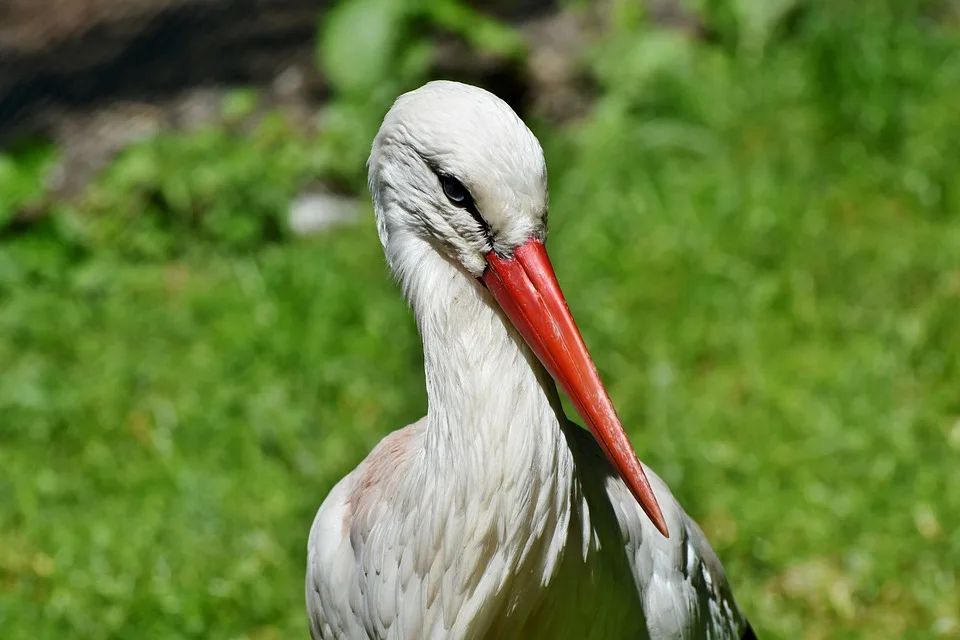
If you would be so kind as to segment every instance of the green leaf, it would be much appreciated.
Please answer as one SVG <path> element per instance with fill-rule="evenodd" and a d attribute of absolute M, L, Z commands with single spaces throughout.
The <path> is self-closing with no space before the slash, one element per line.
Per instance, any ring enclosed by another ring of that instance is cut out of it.
<path fill-rule="evenodd" d="M 391 67 L 402 44 L 402 34 L 407 25 L 410 15 L 407 3 L 388 0 L 351 0 L 339 4 L 330 11 L 321 29 L 318 45 L 318 62 L 327 80 L 336 91 L 355 95 L 375 91 L 383 80 L 388 77 Z"/>
<path fill-rule="evenodd" d="M 258 92 L 254 89 L 245 88 L 231 91 L 224 97 L 221 107 L 221 111 L 224 118 L 229 121 L 239 121 L 251 115 L 256 109 L 259 104 L 260 97 Z"/>
<path fill-rule="evenodd" d="M 456 0 L 426 0 L 423 7 L 423 14 L 433 23 L 462 37 L 472 46 L 481 51 L 495 54 L 514 59 L 522 59 L 526 53 L 526 45 L 515 29 L 497 20 L 491 18 L 477 11 L 467 4 Z"/>
<path fill-rule="evenodd" d="M 761 53 L 780 21 L 802 1 L 800 0 L 735 0 L 732 9 L 736 17 L 740 39 L 741 46 L 751 53 L 757 54 Z"/>
<path fill-rule="evenodd" d="M 0 228 L 6 225 L 23 208 L 39 201 L 46 191 L 49 173 L 57 158 L 55 146 L 42 141 L 29 140 L 15 146 L 9 153 L 0 153 Z"/>

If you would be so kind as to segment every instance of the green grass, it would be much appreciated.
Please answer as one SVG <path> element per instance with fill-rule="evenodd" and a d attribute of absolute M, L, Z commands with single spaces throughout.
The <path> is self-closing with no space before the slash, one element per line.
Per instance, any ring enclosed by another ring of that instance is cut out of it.
<path fill-rule="evenodd" d="M 538 126 L 551 166 L 551 254 L 575 315 L 641 456 L 662 474 L 713 542 L 760 637 L 960 637 L 960 184 L 960 40 L 955 27 L 919 21 L 931 8 L 846 11 L 813 2 L 793 23 L 750 31 L 720 11 L 724 45 L 701 45 L 646 30 L 629 19 L 586 59 L 601 88 L 590 117 L 561 131 Z M 212 207 L 210 192 L 184 178 L 184 197 L 158 201 L 124 180 L 122 166 L 93 190 L 104 195 L 0 242 L 0 624 L 4 638 L 305 638 L 302 586 L 306 538 L 313 515 L 331 485 L 358 462 L 382 435 L 421 416 L 425 408 L 419 344 L 412 318 L 386 272 L 371 219 L 308 242 L 280 236 L 256 246 L 216 233 L 195 233 L 177 207 Z M 218 188 L 255 193 L 259 178 L 272 187 L 245 228 L 272 217 L 295 180 L 251 170 L 244 154 Z M 113 204 L 155 206 L 125 235 L 103 222 Z M 189 142 L 198 167 L 233 156 Z M 153 173 L 168 178 L 179 170 L 162 162 Z"/>

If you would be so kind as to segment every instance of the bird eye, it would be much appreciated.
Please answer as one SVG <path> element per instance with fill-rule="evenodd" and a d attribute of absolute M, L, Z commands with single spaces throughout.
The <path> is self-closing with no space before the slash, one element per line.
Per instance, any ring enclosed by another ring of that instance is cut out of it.
<path fill-rule="evenodd" d="M 444 175 L 440 176 L 441 185 L 445 195 L 454 205 L 464 208 L 468 208 L 472 206 L 473 202 L 469 192 L 460 181 L 450 176 Z"/>
<path fill-rule="evenodd" d="M 453 177 L 443 173 L 437 172 L 444 194 L 452 204 L 468 212 L 474 219 L 488 237 L 491 237 L 491 231 L 489 226 L 480 214 L 472 197 L 467 189 L 460 181 Z"/>

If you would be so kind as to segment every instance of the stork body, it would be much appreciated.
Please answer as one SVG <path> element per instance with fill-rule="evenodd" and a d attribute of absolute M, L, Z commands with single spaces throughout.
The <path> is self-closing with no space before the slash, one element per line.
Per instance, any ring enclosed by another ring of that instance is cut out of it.
<path fill-rule="evenodd" d="M 742 638 L 749 629 L 733 598 L 720 564 L 697 525 L 685 514 L 660 479 L 623 448 L 622 430 L 592 365 L 560 295 L 542 247 L 545 232 L 546 174 L 539 143 L 513 112 L 490 93 L 457 83 L 437 82 L 401 97 L 385 119 L 370 158 L 370 186 L 387 260 L 414 309 L 424 346 L 428 409 L 425 418 L 386 437 L 357 468 L 334 487 L 319 510 L 309 535 L 306 595 L 312 637 L 325 638 Z M 566 389 L 594 435 L 566 420 L 553 379 Z"/>

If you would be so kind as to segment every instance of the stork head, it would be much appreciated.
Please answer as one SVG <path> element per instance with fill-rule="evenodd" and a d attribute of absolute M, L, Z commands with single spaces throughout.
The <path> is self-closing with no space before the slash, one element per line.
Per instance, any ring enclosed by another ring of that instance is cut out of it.
<path fill-rule="evenodd" d="M 487 288 L 499 306 L 546 369 L 568 395 L 615 468 L 657 528 L 668 536 L 662 512 L 567 306 L 544 248 L 548 199 L 546 166 L 539 141 L 507 104 L 486 90 L 454 82 L 436 81 L 399 97 L 387 114 L 376 137 L 369 161 L 369 187 L 373 198 L 379 235 L 392 269 L 401 276 L 409 266 L 404 249 L 410 239 L 426 241 Z"/>
<path fill-rule="evenodd" d="M 547 207 L 547 174 L 543 153 L 538 140 L 509 106 L 493 94 L 476 87 L 448 81 L 435 81 L 399 97 L 388 113 L 375 140 L 369 162 L 369 186 L 375 202 L 379 235 L 390 256 L 390 235 L 412 230 L 423 236 L 478 278 L 486 270 L 486 255 L 493 251 L 506 256 L 529 238 L 544 239 Z"/>

